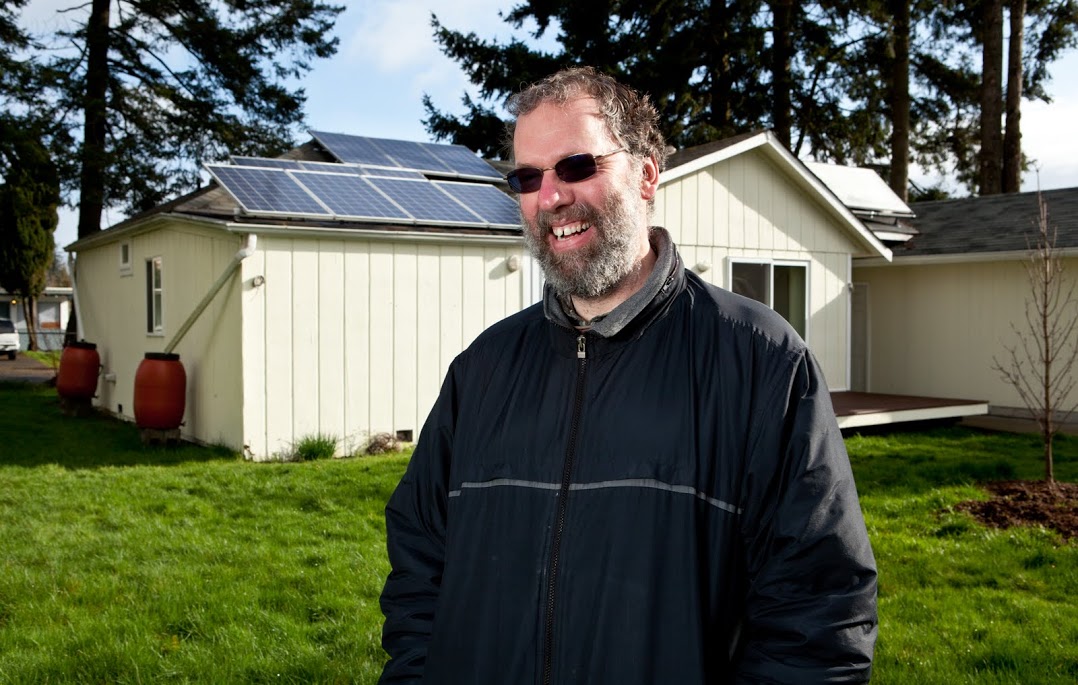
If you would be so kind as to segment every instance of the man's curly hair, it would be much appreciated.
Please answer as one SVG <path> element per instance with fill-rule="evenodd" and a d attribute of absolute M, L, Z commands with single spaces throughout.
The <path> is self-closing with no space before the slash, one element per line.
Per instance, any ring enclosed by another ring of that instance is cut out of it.
<path fill-rule="evenodd" d="M 658 112 L 646 94 L 642 94 L 618 82 L 612 77 L 586 66 L 568 68 L 555 73 L 529 86 L 511 97 L 507 104 L 507 110 L 516 118 L 530 113 L 542 104 L 549 103 L 562 105 L 581 97 L 592 97 L 598 104 L 600 114 L 613 138 L 639 160 L 654 157 L 661 172 L 666 167 L 666 145 L 659 127 Z M 516 119 L 507 125 L 506 134 L 507 148 L 511 151 Z"/>

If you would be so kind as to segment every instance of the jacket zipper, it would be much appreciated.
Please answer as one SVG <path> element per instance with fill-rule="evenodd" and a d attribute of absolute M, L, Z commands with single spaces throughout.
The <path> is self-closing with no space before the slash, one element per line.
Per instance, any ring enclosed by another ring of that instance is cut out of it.
<path fill-rule="evenodd" d="M 584 378 L 587 363 L 586 350 L 586 338 L 583 333 L 577 336 L 577 357 L 578 361 L 575 396 L 570 435 L 562 475 L 548 577 L 546 619 L 544 639 L 543 685 L 551 685 L 552 673 L 554 618 L 556 584 L 561 540 L 564 529 L 569 491 L 575 455 L 577 433 L 584 394 Z"/>

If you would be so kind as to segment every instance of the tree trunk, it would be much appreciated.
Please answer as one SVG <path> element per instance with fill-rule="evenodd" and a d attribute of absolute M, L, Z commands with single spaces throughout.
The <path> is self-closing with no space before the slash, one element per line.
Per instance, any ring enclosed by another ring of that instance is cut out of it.
<path fill-rule="evenodd" d="M 23 316 L 27 332 L 27 351 L 37 351 L 39 348 L 37 340 L 37 297 L 22 297 L 23 309 Z"/>
<path fill-rule="evenodd" d="M 1002 0 L 989 0 L 983 4 L 983 30 L 980 138 L 979 195 L 999 194 L 1002 190 L 1002 133 L 1001 129 L 1002 107 L 1002 55 L 1003 37 Z"/>
<path fill-rule="evenodd" d="M 910 0 L 895 0 L 892 4 L 893 24 L 894 59 L 891 70 L 889 95 L 892 123 L 890 176 L 889 183 L 892 190 L 905 202 L 908 198 L 909 151 L 910 143 L 910 106 L 909 83 L 910 61 Z"/>
<path fill-rule="evenodd" d="M 84 136 L 81 161 L 78 237 L 83 238 L 100 231 L 103 210 L 106 166 L 106 138 L 110 0 L 93 0 L 86 33 L 87 66 L 84 114 Z"/>
<path fill-rule="evenodd" d="M 791 65 L 793 52 L 792 39 L 794 8 L 794 0 L 774 0 L 771 4 L 773 19 L 773 49 L 771 70 L 773 87 L 772 108 L 772 122 L 775 135 L 784 146 L 789 149 L 791 144 L 791 96 L 792 86 Z"/>
<path fill-rule="evenodd" d="M 1024 21 L 1026 11 L 1026 0 L 1011 0 L 1009 21 L 1010 25 L 1010 34 L 1008 50 L 1007 90 L 1006 95 L 1006 128 L 1003 146 L 1002 193 L 1016 193 L 1020 191 L 1022 166 L 1021 133 L 1020 123 L 1023 76 Z"/>
<path fill-rule="evenodd" d="M 731 135 L 732 108 L 731 103 L 732 80 L 725 42 L 729 30 L 726 4 L 724 0 L 712 0 L 709 4 L 709 32 L 710 42 L 708 46 L 712 85 L 709 95 L 710 103 L 709 122 L 715 131 L 721 136 Z"/>

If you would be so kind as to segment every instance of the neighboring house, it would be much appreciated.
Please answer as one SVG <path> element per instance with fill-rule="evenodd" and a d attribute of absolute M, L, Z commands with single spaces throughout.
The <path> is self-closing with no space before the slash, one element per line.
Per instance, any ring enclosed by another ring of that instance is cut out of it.
<path fill-rule="evenodd" d="M 72 244 L 82 337 L 97 344 L 104 370 L 95 403 L 131 419 L 134 374 L 145 353 L 175 348 L 188 374 L 184 437 L 233 447 L 258 460 L 284 454 L 303 437 L 324 432 L 344 439 L 342 453 L 355 448 L 369 435 L 386 431 L 416 438 L 452 359 L 488 325 L 538 300 L 542 278 L 523 249 L 514 201 L 501 193 L 501 178 L 464 148 L 314 133 L 315 139 L 278 160 L 233 159 L 233 166 L 210 168 L 219 182 Z M 832 390 L 848 388 L 852 261 L 856 257 L 890 258 L 890 252 L 818 178 L 765 131 L 673 154 L 661 179 L 654 220 L 669 229 L 688 266 L 710 281 L 765 301 L 791 320 L 818 356 Z M 182 337 L 176 338 L 216 281 L 224 285 Z M 426 168 L 427 154 L 452 160 L 449 169 Z M 454 173 L 455 163 L 472 170 Z"/>
<path fill-rule="evenodd" d="M 72 309 L 71 305 L 73 289 L 70 287 L 48 286 L 37 300 L 37 316 L 38 320 L 37 335 L 38 347 L 44 350 L 58 350 L 62 348 L 64 332 Z M 20 336 L 21 349 L 28 350 L 28 338 L 22 298 L 0 289 L 0 317 L 13 321 Z"/>
<path fill-rule="evenodd" d="M 988 401 L 991 414 L 1024 415 L 1024 406 L 1016 391 L 993 370 L 994 360 L 1007 361 L 1006 347 L 1018 342 L 1013 327 L 1027 334 L 1025 307 L 1031 292 L 1025 268 L 1038 217 L 1037 192 L 960 199 L 912 204 L 916 234 L 904 243 L 893 247 L 893 260 L 871 259 L 854 261 L 854 290 L 865 300 L 866 328 L 865 389 L 872 392 L 975 398 Z M 1078 187 L 1040 192 L 1047 205 L 1050 224 L 1058 230 L 1056 245 L 1070 279 L 1078 279 Z M 1066 404 L 1078 404 L 1078 389 L 1074 390 Z"/>
<path fill-rule="evenodd" d="M 814 173 L 779 143 L 771 131 L 747 134 L 674 153 L 661 177 L 654 222 L 669 229 L 686 265 L 713 283 L 767 303 L 781 313 L 805 339 L 819 361 L 832 392 L 850 389 L 850 334 L 852 265 L 854 258 L 873 257 L 886 263 L 892 254 Z"/>

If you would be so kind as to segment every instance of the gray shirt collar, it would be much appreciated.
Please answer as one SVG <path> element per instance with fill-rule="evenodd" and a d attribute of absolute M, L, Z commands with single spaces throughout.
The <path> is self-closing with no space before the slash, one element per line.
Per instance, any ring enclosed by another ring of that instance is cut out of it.
<path fill-rule="evenodd" d="M 548 283 L 544 288 L 544 311 L 547 318 L 555 323 L 572 328 L 585 328 L 604 338 L 612 337 L 618 333 L 642 311 L 659 293 L 668 279 L 676 263 L 676 249 L 667 231 L 660 227 L 651 227 L 649 231 L 649 241 L 656 254 L 656 262 L 643 287 L 608 313 L 596 317 L 587 325 L 579 319 L 568 298 L 563 302 Z"/>

